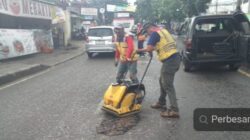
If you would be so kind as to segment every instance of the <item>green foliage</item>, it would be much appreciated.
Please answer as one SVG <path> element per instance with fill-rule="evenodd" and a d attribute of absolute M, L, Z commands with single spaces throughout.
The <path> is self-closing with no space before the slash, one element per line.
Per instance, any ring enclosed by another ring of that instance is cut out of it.
<path fill-rule="evenodd" d="M 206 11 L 207 7 L 208 9 L 207 3 L 211 2 L 211 0 L 137 0 L 137 9 L 136 13 L 137 21 L 141 21 L 143 20 L 157 22 L 165 22 L 176 21 L 180 21 L 184 20 L 185 17 L 190 17 L 194 15 L 197 15 Z"/>
<path fill-rule="evenodd" d="M 137 0 L 137 7 L 136 16 L 138 19 L 139 20 L 144 20 L 151 21 L 155 19 L 154 15 L 156 14 L 153 12 L 158 12 L 155 10 L 153 10 L 152 2 L 150 1 L 156 1 L 154 0 Z"/>
<path fill-rule="evenodd" d="M 187 16 L 190 17 L 191 17 L 195 15 L 200 15 L 198 14 L 203 13 L 207 11 L 205 10 L 209 7 L 208 6 L 207 4 L 211 2 L 211 0 L 180 0 L 183 5 L 183 12 L 187 13 Z"/>

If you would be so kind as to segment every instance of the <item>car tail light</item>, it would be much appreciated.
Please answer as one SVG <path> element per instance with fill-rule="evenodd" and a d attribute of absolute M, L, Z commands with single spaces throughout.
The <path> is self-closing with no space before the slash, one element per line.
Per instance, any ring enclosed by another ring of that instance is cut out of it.
<path fill-rule="evenodd" d="M 185 46 L 187 49 L 191 49 L 192 47 L 192 39 L 186 39 L 184 42 Z"/>

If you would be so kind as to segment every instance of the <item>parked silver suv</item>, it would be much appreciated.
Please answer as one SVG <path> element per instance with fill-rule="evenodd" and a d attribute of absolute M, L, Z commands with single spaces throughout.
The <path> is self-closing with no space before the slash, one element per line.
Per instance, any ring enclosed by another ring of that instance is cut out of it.
<path fill-rule="evenodd" d="M 91 58 L 93 53 L 114 53 L 115 51 L 114 37 L 115 38 L 114 28 L 110 26 L 97 26 L 95 27 L 91 27 L 88 32 L 88 37 L 86 47 L 86 51 L 87 53 L 89 58 Z"/>

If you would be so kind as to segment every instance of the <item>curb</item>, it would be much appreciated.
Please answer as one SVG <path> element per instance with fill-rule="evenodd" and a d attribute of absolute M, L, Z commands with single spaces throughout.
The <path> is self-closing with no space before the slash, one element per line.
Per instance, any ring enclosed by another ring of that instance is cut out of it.
<path fill-rule="evenodd" d="M 84 55 L 85 52 L 84 51 L 76 55 L 65 59 L 61 61 L 50 66 L 41 64 L 36 64 L 24 69 L 11 73 L 5 74 L 7 75 L 3 75 L 1 76 L 0 74 L 0 86 L 4 85 L 5 84 L 9 83 L 24 77 L 30 75 L 46 70 L 50 68 L 61 64 L 71 60 L 78 57 L 82 55 Z"/>
<path fill-rule="evenodd" d="M 16 72 L 5 74 L 7 75 L 0 76 L 0 86 L 14 81 L 21 78 L 29 75 L 34 74 L 41 71 L 48 69 L 50 66 L 43 65 L 39 64 L 35 64 L 37 65 L 34 65 L 30 67 L 20 70 Z"/>
<path fill-rule="evenodd" d="M 84 51 L 76 55 L 65 59 L 52 65 L 52 67 L 55 66 L 57 66 L 61 64 L 76 58 L 82 55 L 84 55 L 85 52 Z"/>

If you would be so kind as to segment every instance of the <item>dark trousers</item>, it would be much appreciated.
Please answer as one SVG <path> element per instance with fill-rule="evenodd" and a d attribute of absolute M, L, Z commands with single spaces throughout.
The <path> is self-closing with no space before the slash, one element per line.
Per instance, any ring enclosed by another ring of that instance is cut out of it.
<path fill-rule="evenodd" d="M 164 61 L 163 62 L 161 69 L 161 73 L 159 81 L 161 90 L 161 94 L 159 99 L 159 103 L 163 105 L 166 105 L 166 97 L 168 94 L 168 96 L 170 103 L 170 109 L 174 111 L 178 112 L 179 110 L 177 102 L 176 94 L 174 86 L 174 80 L 175 74 L 178 70 L 180 66 L 181 59 L 179 54 L 175 54 L 175 56 L 173 56 L 168 59 Z"/>
<path fill-rule="evenodd" d="M 132 82 L 135 83 L 139 83 L 139 81 L 137 77 L 137 61 L 133 61 L 135 62 L 122 62 L 124 63 L 120 62 L 118 66 L 117 78 L 116 76 L 117 83 L 122 83 L 122 80 L 124 80 L 128 71 L 129 71 L 129 76 Z"/>

